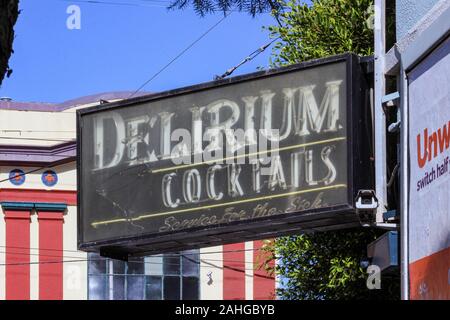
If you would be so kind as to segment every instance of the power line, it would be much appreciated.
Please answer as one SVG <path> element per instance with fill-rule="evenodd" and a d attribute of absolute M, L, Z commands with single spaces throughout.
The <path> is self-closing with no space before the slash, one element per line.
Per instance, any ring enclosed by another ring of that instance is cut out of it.
<path fill-rule="evenodd" d="M 202 259 L 199 261 L 201 261 L 210 266 L 221 269 L 226 269 L 245 273 L 245 271 L 255 271 L 255 269 L 239 268 L 235 267 L 227 266 L 220 267 L 213 264 Z M 254 272 L 253 276 L 256 277 L 272 279 L 276 278 L 274 277 L 272 277 L 263 275 L 255 274 Z M 193 262 L 195 262 L 195 260 L 188 258 L 187 259 Z M 199 265 L 200 268 L 203 265 Z M 244 263 L 245 265 L 245 261 L 243 261 Z"/>
<path fill-rule="evenodd" d="M 141 90 L 167 68 L 179 58 L 186 52 L 202 39 L 215 28 L 223 21 L 229 16 L 233 13 L 225 13 L 224 17 L 222 18 L 207 30 L 200 36 L 190 44 L 183 50 L 165 65 L 158 71 L 154 74 L 146 81 L 134 92 L 127 98 L 130 98 L 132 97 Z"/>
<path fill-rule="evenodd" d="M 72 259 L 83 259 L 87 262 L 94 261 L 107 261 L 107 258 L 101 258 L 87 259 L 83 257 L 79 257 L 62 255 L 52 255 L 36 253 L 16 252 L 12 252 L 0 251 L 0 254 L 8 254 L 12 255 L 31 256 L 35 257 L 36 256 L 41 257 L 52 258 L 56 258 L 65 259 L 63 258 Z M 238 260 L 221 259 L 201 258 L 199 262 L 204 261 L 209 261 L 227 263 L 245 263 L 244 261 Z M 157 262 L 141 260 L 129 260 L 128 263 L 132 263 L 155 264 L 159 265 L 163 264 L 174 265 L 179 265 L 179 263 L 161 262 Z M 190 261 L 193 259 L 191 259 L 182 254 L 177 258 L 181 257 L 185 258 Z M 21 263 L 30 263 L 28 262 L 18 262 Z M 62 259 L 57 261 L 63 261 Z M 33 262 L 38 262 L 37 260 Z M 46 262 L 45 260 L 41 262 Z M 174 257 L 169 257 L 172 258 Z"/>
<path fill-rule="evenodd" d="M 148 2 L 153 3 L 151 2 L 160 3 L 165 3 L 169 4 L 173 2 L 169 0 L 133 0 L 136 1 L 146 3 L 150 3 Z"/>
<path fill-rule="evenodd" d="M 248 55 L 245 59 L 235 66 L 229 69 L 223 74 L 220 76 L 216 76 L 215 79 L 218 80 L 222 79 L 230 75 L 237 69 L 244 64 L 252 60 L 261 53 L 265 51 L 272 43 L 279 39 L 279 37 L 274 39 L 268 43 L 262 46 Z"/>
<path fill-rule="evenodd" d="M 13 177 L 9 177 L 2 180 L 0 180 L 0 183 L 5 182 L 18 177 L 25 176 L 28 174 L 29 174 L 40 171 L 41 170 L 54 167 L 55 166 L 48 166 L 40 167 L 23 173 L 21 174 L 17 174 Z"/>
<path fill-rule="evenodd" d="M 237 249 L 233 250 L 211 251 L 206 252 L 190 253 L 185 252 L 175 253 L 166 253 L 162 255 L 168 256 L 195 255 L 200 254 L 198 255 L 209 254 L 230 253 L 243 252 L 252 251 L 256 251 L 263 250 L 260 248 L 254 248 L 250 249 Z M 60 249 L 40 248 L 31 247 L 9 246 L 4 246 L 0 245 L 0 248 L 14 249 L 35 250 L 51 251 L 62 252 L 85 253 L 85 252 L 77 250 Z M 103 258 L 106 259 L 108 258 Z"/>
<path fill-rule="evenodd" d="M 160 2 L 167 3 L 171 3 L 171 1 L 167 0 L 137 0 L 135 1 L 148 2 Z"/>
<path fill-rule="evenodd" d="M 0 253 L 6 254 L 32 256 L 47 257 L 75 259 L 76 260 L 66 260 L 44 261 L 22 262 L 8 263 L 0 264 L 0 266 L 4 266 L 9 265 L 13 266 L 28 265 L 55 263 L 90 262 L 91 261 L 106 261 L 110 258 L 103 257 L 91 259 L 62 255 L 64 256 L 59 256 L 37 253 L 15 252 L 0 251 Z M 252 249 L 228 250 L 209 252 L 168 254 L 164 254 L 165 257 L 181 257 L 194 262 L 200 265 L 201 262 L 212 266 L 211 262 L 232 263 L 246 263 L 245 261 L 224 259 L 201 258 L 197 262 L 186 256 L 194 255 L 199 257 L 205 254 L 234 252 L 255 251 L 259 251 L 263 252 L 261 248 L 254 248 Z M 49 249 L 26 248 L 24 247 L 0 246 L 5 248 L 26 249 L 30 249 L 52 251 L 56 251 L 60 252 L 62 251 L 75 252 L 81 254 L 85 252 L 71 250 Z M 129 260 L 128 263 L 133 263 L 156 264 L 160 265 L 164 264 L 175 265 L 179 265 L 178 263 L 162 262 L 155 262 L 140 260 L 141 261 Z M 225 266 L 225 268 L 233 269 L 234 268 Z M 254 270 L 252 269 L 243 269 L 246 270 Z M 221 267 L 213 265 L 218 268 Z"/>
<path fill-rule="evenodd" d="M 0 183 L 4 182 L 9 181 L 12 179 L 34 173 L 40 171 L 44 169 L 52 169 L 62 164 L 56 164 L 54 165 L 49 165 L 36 168 L 20 174 L 17 174 L 13 177 L 9 177 L 2 180 L 0 180 Z M 66 158 L 66 156 L 59 156 L 62 158 Z M 63 152 L 62 150 L 61 152 L 55 153 L 55 155 L 59 153 Z"/>
<path fill-rule="evenodd" d="M 161 5 L 157 5 L 160 4 L 167 3 L 169 6 L 170 2 L 151 0 L 153 1 L 147 1 L 150 3 L 146 4 L 122 2 L 102 1 L 96 0 L 59 0 L 63 2 L 74 3 L 92 4 L 109 5 L 124 6 L 139 7 L 152 7 L 167 8 L 167 6 Z"/>
<path fill-rule="evenodd" d="M 64 257 L 56 256 L 45 256 L 48 257 L 63 258 L 63 260 L 34 261 L 26 262 L 20 262 L 4 263 L 0 264 L 0 266 L 6 266 L 35 265 L 53 263 L 80 262 L 105 261 L 108 259 L 101 258 L 89 259 L 77 257 L 73 257 L 63 256 Z M 188 260 L 199 265 L 203 262 L 206 263 L 209 261 L 225 263 L 240 263 L 244 264 L 249 263 L 243 260 L 232 260 L 210 259 L 205 259 L 201 258 L 200 260 L 196 260 L 186 257 L 184 257 Z M 139 260 L 141 261 L 134 260 L 130 260 L 126 263 L 144 264 L 165 265 L 180 265 L 179 263 L 161 262 L 147 261 Z M 74 259 L 72 260 L 64 260 L 64 258 Z M 21 255 L 21 253 L 11 253 L 16 254 Z M 246 270 L 251 270 L 249 269 L 243 269 Z M 1 253 L 5 252 L 0 252 Z"/>
<path fill-rule="evenodd" d="M 71 260 L 62 260 L 44 261 L 22 262 L 5 263 L 1 263 L 0 266 L 27 266 L 34 265 L 55 264 L 59 264 L 79 262 L 104 261 L 104 259 L 75 259 Z M 223 265 L 225 266 L 219 266 L 207 261 L 213 261 L 211 260 L 203 259 L 197 260 L 186 258 L 188 260 L 196 264 L 200 267 L 206 268 L 213 267 L 221 270 L 226 269 L 244 273 L 247 271 L 255 271 L 261 268 L 242 268 L 231 266 Z M 163 265 L 180 265 L 177 263 L 168 263 L 137 261 L 128 261 L 134 263 L 152 264 Z M 274 279 L 274 277 L 256 274 L 253 274 L 254 277 L 257 277 Z M 243 261 L 236 261 L 234 262 L 245 264 L 249 262 Z M 220 261 L 223 263 L 231 262 L 235 261 Z M 202 266 L 201 262 L 205 263 Z M 145 275 L 143 274 L 137 274 L 140 275 Z M 136 273 L 132 275 L 137 275 Z"/>
<path fill-rule="evenodd" d="M 62 258 L 78 259 L 82 258 L 84 259 L 83 257 L 79 257 L 60 255 L 51 255 L 38 253 L 16 252 L 4 251 L 0 251 L 0 254 L 16 255 L 33 256 L 45 257 Z"/>
<path fill-rule="evenodd" d="M 32 265 L 55 264 L 72 263 L 79 262 L 83 262 L 94 261 L 96 260 L 77 259 L 72 260 L 66 260 L 44 261 L 36 262 L 20 263 L 22 262 L 16 263 L 4 263 L 0 264 L 0 266 L 27 266 Z M 200 260 L 207 265 L 201 265 L 199 260 L 198 264 L 199 268 L 207 268 L 212 267 L 223 270 L 224 269 L 232 270 L 238 272 L 244 273 L 247 271 L 256 271 L 261 268 L 243 268 L 228 266 L 218 266 L 214 264 Z M 273 279 L 276 277 L 267 276 L 253 273 L 253 276 L 255 277 L 262 278 Z M 103 275 L 112 276 L 118 274 L 101 273 L 103 274 L 94 274 L 97 275 Z M 147 274 L 125 274 L 128 276 L 136 276 L 140 275 L 141 276 Z M 244 261 L 241 263 L 246 263 Z M 93 274 L 88 274 L 91 275 Z"/>
<path fill-rule="evenodd" d="M 258 268 L 249 269 L 247 268 L 241 268 L 230 266 L 225 266 L 221 267 L 214 264 L 211 262 L 220 262 L 223 264 L 232 263 L 240 263 L 245 264 L 249 262 L 238 260 L 200 258 L 198 261 L 186 256 L 193 255 L 199 256 L 203 254 L 250 251 L 262 251 L 261 248 L 254 249 L 227 250 L 211 252 L 197 253 L 184 253 L 172 254 L 172 256 L 184 258 L 195 263 L 200 267 L 205 267 L 210 266 L 221 269 L 228 269 L 240 272 L 251 271 L 257 270 Z M 69 256 L 61 256 L 45 255 L 36 253 L 12 252 L 0 251 L 0 253 L 6 254 L 19 255 L 36 256 L 62 258 L 64 260 L 45 261 L 17 262 L 0 264 L 0 266 L 25 266 L 30 265 L 53 264 L 58 264 L 80 262 L 102 261 L 106 261 L 109 259 L 104 257 L 91 259 Z M 170 265 L 179 265 L 179 263 L 161 262 L 156 262 L 141 260 L 137 261 L 135 260 L 129 260 L 128 263 L 135 263 L 163 265 L 165 264 Z M 81 254 L 83 252 L 72 250 L 48 249 L 40 249 L 38 250 L 76 252 Z M 28 249 L 38 249 L 36 248 L 32 248 L 8 246 L 0 246 L 5 248 Z M 254 276 L 266 278 L 272 278 L 267 276 L 254 274 Z M 165 254 L 166 257 L 170 257 L 170 254 Z M 74 259 L 72 260 L 65 260 L 63 258 Z M 206 266 L 201 264 L 202 262 L 208 266 Z M 251 262 L 255 265 L 255 261 Z"/>
<path fill-rule="evenodd" d="M 4 263 L 0 264 L 0 266 L 22 266 L 31 265 L 50 264 L 59 264 L 75 262 L 87 262 L 90 260 L 84 259 L 78 259 L 74 260 L 64 260 L 46 261 L 26 262 L 8 263 Z"/>
<path fill-rule="evenodd" d="M 141 7 L 154 8 L 152 7 L 170 9 L 171 1 L 165 0 L 134 0 L 137 1 L 141 1 L 142 3 L 129 2 L 125 2 L 122 0 L 122 2 L 116 2 L 101 0 L 59 0 L 59 1 L 71 3 L 77 3 L 93 5 L 110 5 L 136 7 Z M 223 9 L 216 6 L 212 6 L 212 12 L 223 12 Z M 240 12 L 243 10 L 234 10 L 230 8 L 226 12 Z"/>
<path fill-rule="evenodd" d="M 80 259 L 84 259 L 87 261 L 105 261 L 108 260 L 104 258 L 88 259 L 83 258 L 85 257 L 80 257 L 61 255 L 50 255 L 46 254 L 34 253 L 18 252 L 0 251 L 0 254 L 8 254 L 12 255 L 31 256 L 35 257 L 36 256 L 50 258 L 57 258 Z M 228 263 L 239 263 L 243 261 L 238 260 L 233 260 L 215 259 L 205 258 L 207 259 L 202 259 L 200 260 Z M 160 262 L 155 262 L 140 260 L 130 260 L 127 262 L 132 263 L 157 264 L 165 264 Z M 175 265 L 179 265 L 176 263 L 167 263 L 166 261 L 166 264 Z M 188 258 L 183 255 L 180 256 L 184 257 L 189 260 L 189 258 Z"/>
<path fill-rule="evenodd" d="M 60 249 L 42 248 L 29 247 L 13 246 L 8 246 L 0 245 L 1 248 L 14 249 L 34 250 L 52 251 L 61 252 L 68 252 L 81 253 L 85 253 L 85 252 L 77 250 Z"/>

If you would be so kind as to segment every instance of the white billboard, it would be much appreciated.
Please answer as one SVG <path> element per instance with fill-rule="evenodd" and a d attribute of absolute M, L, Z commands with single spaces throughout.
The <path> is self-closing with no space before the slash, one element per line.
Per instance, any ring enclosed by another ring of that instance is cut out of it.
<path fill-rule="evenodd" d="M 450 299 L 450 36 L 438 46 L 408 73 L 409 119 L 410 175 L 409 198 L 409 255 L 410 299 Z"/>

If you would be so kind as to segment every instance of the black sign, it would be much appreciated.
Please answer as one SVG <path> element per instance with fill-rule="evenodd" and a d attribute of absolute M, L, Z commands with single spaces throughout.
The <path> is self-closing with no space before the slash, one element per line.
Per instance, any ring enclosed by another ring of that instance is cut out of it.
<path fill-rule="evenodd" d="M 360 188 L 371 188 L 372 173 L 369 162 L 370 122 L 365 116 L 365 106 L 359 101 L 366 84 L 359 71 L 359 59 L 351 54 L 238 77 L 84 109 L 78 111 L 79 163 L 79 248 L 89 250 L 100 250 L 104 254 L 140 254 L 261 238 L 312 229 L 338 228 L 355 224 L 354 202 L 355 192 Z"/>

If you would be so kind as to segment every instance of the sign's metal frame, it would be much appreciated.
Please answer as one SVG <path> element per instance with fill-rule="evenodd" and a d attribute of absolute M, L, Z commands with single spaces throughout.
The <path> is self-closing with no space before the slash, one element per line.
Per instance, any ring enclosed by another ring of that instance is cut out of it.
<path fill-rule="evenodd" d="M 192 228 L 187 230 L 127 237 L 119 237 L 115 239 L 87 242 L 83 242 L 81 205 L 77 207 L 78 225 L 78 249 L 86 251 L 98 251 L 103 255 L 127 260 L 128 255 L 139 255 L 207 246 L 250 240 L 262 239 L 308 231 L 337 229 L 349 227 L 359 226 L 359 220 L 356 213 L 355 200 L 357 192 L 361 189 L 373 189 L 373 163 L 370 159 L 373 155 L 371 135 L 371 122 L 367 96 L 367 80 L 362 71 L 360 57 L 350 53 L 314 60 L 288 66 L 200 84 L 120 101 L 77 110 L 77 201 L 81 204 L 82 164 L 81 160 L 82 148 L 82 117 L 85 115 L 167 98 L 235 84 L 334 63 L 346 63 L 346 103 L 348 177 L 347 196 L 347 204 L 311 210 L 302 214 L 292 214 L 280 216 L 260 218 L 253 220 L 231 222 L 224 226 L 219 225 Z M 280 225 L 284 225 L 283 230 L 279 230 Z"/>

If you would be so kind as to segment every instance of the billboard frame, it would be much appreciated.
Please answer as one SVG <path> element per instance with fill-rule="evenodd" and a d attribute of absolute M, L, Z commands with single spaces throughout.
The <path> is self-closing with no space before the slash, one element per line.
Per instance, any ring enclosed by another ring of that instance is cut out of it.
<path fill-rule="evenodd" d="M 351 53 L 317 59 L 292 65 L 199 84 L 114 102 L 77 110 L 76 118 L 77 122 L 77 187 L 78 249 L 86 251 L 100 251 L 100 254 L 126 260 L 129 255 L 143 255 L 153 251 L 144 247 L 150 243 L 154 244 L 155 252 L 161 252 L 229 243 L 250 240 L 265 239 L 280 235 L 294 234 L 303 231 L 328 230 L 359 226 L 360 222 L 356 213 L 355 200 L 357 192 L 361 189 L 373 189 L 374 183 L 373 153 L 372 124 L 369 106 L 367 97 L 368 81 L 363 71 L 361 57 Z M 81 212 L 82 194 L 81 190 L 82 174 L 82 117 L 86 115 L 168 98 L 236 84 L 276 76 L 282 74 L 308 69 L 319 66 L 342 62 L 346 64 L 346 101 L 347 147 L 347 203 L 318 209 L 308 210 L 303 214 L 294 213 L 289 215 L 283 215 L 281 223 L 277 222 L 280 216 L 260 218 L 253 220 L 230 222 L 224 226 L 216 225 L 204 227 L 197 227 L 185 230 L 168 232 L 119 237 L 112 239 L 87 242 L 83 241 L 83 216 Z M 292 225 L 292 229 L 286 228 L 282 232 L 275 230 L 263 232 L 268 225 L 272 226 L 281 225 Z M 188 242 L 191 237 L 192 232 L 196 234 L 195 239 Z M 209 241 L 194 241 L 204 237 Z M 319 214 L 321 218 L 317 221 L 313 218 Z M 157 244 L 172 243 L 164 247 Z M 326 226 L 322 225 L 324 221 L 328 221 Z M 360 165 L 355 165 L 358 160 Z"/>
<path fill-rule="evenodd" d="M 412 70 L 431 55 L 434 51 L 450 37 L 450 9 L 448 8 L 436 17 L 432 24 L 427 27 L 417 38 L 413 40 L 403 52 L 400 52 L 400 68 L 399 75 L 400 95 L 402 124 L 401 129 L 401 170 L 400 174 L 401 180 L 401 187 L 400 194 L 401 198 L 400 211 L 400 241 L 401 297 L 402 300 L 410 300 L 411 296 L 410 253 L 409 247 L 410 241 L 410 227 L 409 223 L 410 219 L 410 198 L 409 194 L 411 169 L 410 164 L 409 131 L 409 75 Z"/>

